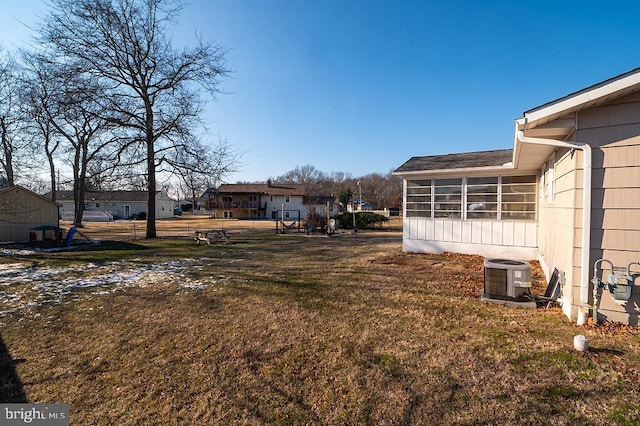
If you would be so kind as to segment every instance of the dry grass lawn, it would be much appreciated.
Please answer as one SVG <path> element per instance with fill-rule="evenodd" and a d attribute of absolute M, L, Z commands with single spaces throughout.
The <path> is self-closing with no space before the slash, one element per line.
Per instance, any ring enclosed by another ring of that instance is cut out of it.
<path fill-rule="evenodd" d="M 401 250 L 401 232 L 394 228 L 328 237 L 274 234 L 272 222 L 199 222 L 186 218 L 163 224 L 159 233 L 163 238 L 152 241 L 132 239 L 131 223 L 87 226 L 86 233 L 101 240 L 124 240 L 120 243 L 85 245 L 78 250 L 1 257 L 0 266 L 19 263 L 28 271 L 58 267 L 62 284 L 69 279 L 97 280 L 96 274 L 122 277 L 99 285 L 102 292 L 76 285 L 60 290 L 59 299 L 8 309 L 8 294 L 31 295 L 35 282 L 14 281 L 0 285 L 0 335 L 5 353 L 0 353 L 0 396 L 2 400 L 70 403 L 72 424 L 377 424 L 609 424 L 634 425 L 640 417 L 640 338 L 636 327 L 579 327 L 569 323 L 557 308 L 528 310 L 483 303 L 479 299 L 483 278 L 481 258 L 471 256 L 403 254 Z M 191 235 L 196 228 L 216 229 L 223 225 L 233 234 L 229 244 L 196 245 Z M 573 349 L 573 336 L 585 333 L 592 349 L 583 355 Z M 133 281 L 132 271 L 148 273 L 148 279 Z M 539 282 L 535 292 L 542 293 L 545 284 Z"/>

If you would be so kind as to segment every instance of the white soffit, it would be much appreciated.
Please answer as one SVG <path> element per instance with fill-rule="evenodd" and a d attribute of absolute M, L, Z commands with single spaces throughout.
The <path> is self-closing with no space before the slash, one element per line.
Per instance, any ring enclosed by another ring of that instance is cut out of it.
<path fill-rule="evenodd" d="M 518 149 L 517 169 L 522 170 L 537 170 L 545 163 L 555 148 L 555 147 L 547 145 L 541 145 L 524 143 L 520 143 Z"/>

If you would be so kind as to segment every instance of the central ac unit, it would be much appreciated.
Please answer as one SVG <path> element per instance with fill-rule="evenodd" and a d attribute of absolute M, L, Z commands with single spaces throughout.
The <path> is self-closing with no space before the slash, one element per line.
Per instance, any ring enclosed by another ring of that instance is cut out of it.
<path fill-rule="evenodd" d="M 535 308 L 536 304 L 534 298 L 530 295 L 531 279 L 531 266 L 526 262 L 504 259 L 485 259 L 484 264 L 484 288 L 481 300 L 489 302 L 500 303 L 511 305 Z"/>

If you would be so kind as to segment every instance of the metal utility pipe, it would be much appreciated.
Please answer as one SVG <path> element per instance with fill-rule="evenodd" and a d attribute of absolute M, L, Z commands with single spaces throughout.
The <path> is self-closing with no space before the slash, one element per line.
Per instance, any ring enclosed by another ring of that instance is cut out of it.
<path fill-rule="evenodd" d="M 599 279 L 597 275 L 598 267 L 601 263 L 605 262 L 609 264 L 611 273 L 615 272 L 614 271 L 614 266 L 612 262 L 606 259 L 600 259 L 594 262 L 592 283 L 593 288 L 592 292 L 593 300 L 593 326 L 596 326 L 598 321 L 597 318 L 597 311 L 600 300 L 599 298 L 598 291 L 600 285 L 603 281 L 603 279 Z M 601 267 L 602 274 L 604 279 L 604 272 Z"/>

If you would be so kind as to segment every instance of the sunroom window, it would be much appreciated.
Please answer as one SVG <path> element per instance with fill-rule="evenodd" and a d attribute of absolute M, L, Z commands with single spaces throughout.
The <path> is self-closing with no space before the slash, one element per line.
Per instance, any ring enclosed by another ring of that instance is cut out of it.
<path fill-rule="evenodd" d="M 502 195 L 501 202 L 501 219 L 506 220 L 535 220 L 536 196 L 536 176 L 503 176 L 501 188 Z"/>
<path fill-rule="evenodd" d="M 443 218 L 454 218 L 500 220 L 534 220 L 536 209 L 536 175 L 527 176 L 498 176 L 440 179 L 406 180 L 406 217 Z"/>
<path fill-rule="evenodd" d="M 466 217 L 469 219 L 497 219 L 498 209 L 498 177 L 484 177 L 480 178 L 467 178 Z"/>
<path fill-rule="evenodd" d="M 438 179 L 434 180 L 434 217 L 439 218 L 461 218 L 462 204 L 462 178 L 455 178 L 453 179 Z"/>
<path fill-rule="evenodd" d="M 431 188 L 432 183 L 431 180 L 408 180 L 406 189 L 407 193 L 406 198 L 406 217 L 432 217 L 431 208 L 431 199 L 432 201 Z"/>

